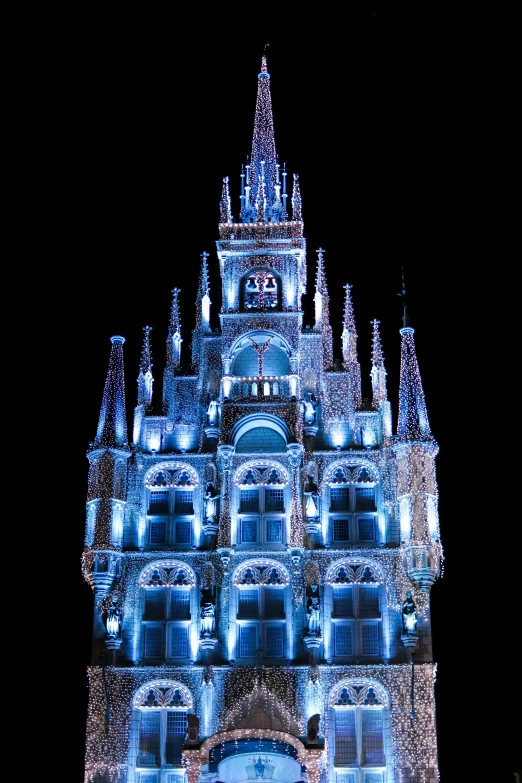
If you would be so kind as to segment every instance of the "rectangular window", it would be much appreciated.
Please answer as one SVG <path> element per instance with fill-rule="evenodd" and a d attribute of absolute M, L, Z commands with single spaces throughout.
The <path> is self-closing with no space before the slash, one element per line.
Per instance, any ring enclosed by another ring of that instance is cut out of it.
<path fill-rule="evenodd" d="M 283 489 L 277 489 L 271 488 L 265 490 L 265 511 L 270 512 L 285 512 L 284 504 Z"/>
<path fill-rule="evenodd" d="M 165 520 L 151 520 L 149 528 L 150 532 L 150 545 L 160 545 L 166 543 L 166 536 L 167 526 Z"/>
<path fill-rule="evenodd" d="M 376 618 L 380 617 L 378 585 L 358 585 L 358 616 L 362 618 Z"/>
<path fill-rule="evenodd" d="M 158 774 L 154 772 L 138 772 L 137 783 L 158 783 Z"/>
<path fill-rule="evenodd" d="M 169 510 L 169 490 L 151 490 L 149 510 L 149 514 L 167 514 Z"/>
<path fill-rule="evenodd" d="M 350 519 L 333 519 L 333 538 L 334 542 L 346 542 L 350 540 L 349 530 L 350 524 Z"/>
<path fill-rule="evenodd" d="M 191 522 L 186 520 L 176 520 L 174 523 L 174 531 L 175 543 L 181 545 L 186 544 L 190 544 L 191 540 Z"/>
<path fill-rule="evenodd" d="M 283 523 L 281 519 L 271 519 L 266 521 L 266 543 L 282 543 Z"/>
<path fill-rule="evenodd" d="M 240 504 L 239 513 L 247 513 L 258 512 L 260 507 L 259 504 L 259 489 L 242 489 L 240 492 Z"/>
<path fill-rule="evenodd" d="M 165 760 L 167 764 L 181 764 L 182 750 L 187 727 L 186 711 L 178 710 L 168 710 L 166 715 L 167 719 L 166 734 L 166 745 Z"/>
<path fill-rule="evenodd" d="M 169 619 L 184 620 L 190 619 L 190 593 L 189 589 L 178 587 L 169 588 L 170 598 L 170 606 Z"/>
<path fill-rule="evenodd" d="M 259 615 L 259 593 L 257 588 L 253 588 L 251 589 L 248 588 L 244 589 L 239 589 L 238 619 L 258 619 Z"/>
<path fill-rule="evenodd" d="M 258 645 L 257 636 L 258 630 L 257 625 L 242 625 L 239 629 L 239 653 L 240 657 L 252 657 L 256 655 L 258 651 Z"/>
<path fill-rule="evenodd" d="M 175 490 L 175 501 L 174 514 L 188 514 L 192 515 L 194 513 L 193 504 L 193 492 L 189 490 Z"/>
<path fill-rule="evenodd" d="M 358 517 L 358 540 L 361 542 L 375 542 L 375 521 L 373 517 Z"/>
<path fill-rule="evenodd" d="M 279 624 L 265 624 L 265 639 L 264 652 L 265 656 L 273 658 L 278 657 L 278 658 L 283 657 L 283 625 Z"/>
<path fill-rule="evenodd" d="M 332 487 L 330 491 L 330 511 L 350 511 L 350 491 L 349 487 Z"/>
<path fill-rule="evenodd" d="M 369 511 L 376 511 L 375 500 L 375 489 L 372 487 L 355 487 L 355 494 L 356 510 Z"/>
<path fill-rule="evenodd" d="M 169 637 L 169 657 L 174 658 L 188 658 L 188 639 L 187 626 L 175 624 L 170 626 Z"/>
<path fill-rule="evenodd" d="M 333 656 L 347 657 L 370 656 L 378 656 L 380 649 L 380 624 L 381 616 L 379 602 L 379 584 L 350 584 L 346 585 L 332 585 Z"/>
<path fill-rule="evenodd" d="M 356 777 L 356 773 L 352 772 L 343 772 L 341 773 L 337 772 L 336 774 L 335 783 L 357 783 Z"/>
<path fill-rule="evenodd" d="M 264 618 L 284 618 L 284 592 L 282 589 L 275 587 L 264 587 Z"/>
<path fill-rule="evenodd" d="M 377 624 L 364 623 L 360 625 L 361 641 L 361 655 L 378 655 L 379 651 L 378 626 Z"/>
<path fill-rule="evenodd" d="M 333 606 L 332 613 L 333 617 L 354 618 L 353 595 L 353 586 L 347 585 L 335 585 L 333 588 Z"/>
<path fill-rule="evenodd" d="M 159 711 L 150 711 L 142 710 L 140 713 L 140 723 L 139 750 L 137 762 L 139 766 L 159 766 L 161 762 L 160 755 L 160 720 L 161 716 Z"/>
<path fill-rule="evenodd" d="M 144 620 L 157 620 L 165 618 L 165 593 L 163 589 L 154 588 L 145 590 Z"/>
<path fill-rule="evenodd" d="M 365 766 L 385 766 L 382 710 L 368 709 L 363 709 L 361 713 L 362 745 L 362 754 L 361 763 Z"/>
<path fill-rule="evenodd" d="M 146 625 L 144 629 L 145 636 L 144 649 L 144 658 L 164 658 L 164 625 Z"/>
<path fill-rule="evenodd" d="M 337 656 L 352 656 L 354 653 L 354 644 L 353 625 L 346 623 L 334 623 L 334 654 Z"/>
<path fill-rule="evenodd" d="M 240 521 L 241 537 L 241 543 L 257 543 L 258 537 L 258 520 L 244 519 Z"/>
<path fill-rule="evenodd" d="M 357 763 L 356 733 L 355 728 L 355 710 L 335 710 L 335 765 L 342 766 Z"/>

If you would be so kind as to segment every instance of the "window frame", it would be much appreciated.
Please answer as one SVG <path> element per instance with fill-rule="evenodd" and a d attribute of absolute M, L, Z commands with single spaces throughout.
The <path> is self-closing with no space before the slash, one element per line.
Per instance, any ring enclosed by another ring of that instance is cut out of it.
<path fill-rule="evenodd" d="M 166 488 L 148 488 L 147 511 L 146 547 L 147 551 L 163 550 L 172 548 L 181 549 L 190 549 L 194 542 L 194 530 L 195 508 L 197 497 L 195 487 L 181 487 L 176 485 Z M 189 492 L 192 497 L 192 513 L 176 513 L 176 492 Z M 167 511 L 153 515 L 151 511 L 153 505 L 152 498 L 154 494 L 163 494 L 168 493 Z M 165 533 L 162 540 L 152 541 L 153 528 L 165 524 Z M 182 535 L 182 525 L 188 525 L 189 535 L 186 541 Z"/>
<path fill-rule="evenodd" d="M 345 548 L 353 546 L 371 548 L 379 545 L 379 536 L 377 502 L 377 482 L 354 482 L 347 483 L 328 483 L 327 511 L 328 515 L 328 545 L 333 548 Z M 373 489 L 373 509 L 363 509 L 357 507 L 357 490 Z M 333 492 L 336 488 L 348 490 L 348 508 L 332 510 L 333 500 Z M 373 526 L 373 538 L 369 540 L 360 534 L 360 524 L 369 519 Z M 335 522 L 347 523 L 348 538 L 335 538 Z"/>
<path fill-rule="evenodd" d="M 235 537 L 237 549 L 249 549 L 259 547 L 266 549 L 284 549 L 288 540 L 287 487 L 283 484 L 270 484 L 261 483 L 253 485 L 246 485 L 242 484 L 237 486 L 238 495 L 236 527 Z M 246 490 L 255 490 L 258 494 L 258 511 L 241 511 L 241 493 Z M 267 509 L 267 498 L 270 490 L 276 490 L 282 492 L 283 511 L 276 511 Z M 274 522 L 279 522 L 281 526 L 281 541 L 269 541 L 267 533 L 268 525 Z M 257 541 L 244 541 L 243 526 L 248 523 L 256 523 Z"/>
<path fill-rule="evenodd" d="M 143 662 L 148 661 L 172 663 L 187 663 L 190 658 L 190 627 L 192 623 L 192 604 L 193 588 L 189 585 L 158 585 L 142 587 L 142 609 L 140 629 L 141 642 L 140 646 L 141 652 L 141 658 Z M 164 617 L 146 617 L 147 603 L 146 597 L 148 593 L 160 592 L 164 593 L 163 607 Z M 188 617 L 184 618 L 171 617 L 172 600 L 175 590 L 184 591 L 187 595 L 186 603 L 188 604 Z M 157 656 L 147 655 L 147 634 L 149 630 L 162 628 L 161 645 L 163 649 L 162 655 Z M 172 633 L 173 628 L 185 628 L 186 656 L 171 655 Z"/>
<path fill-rule="evenodd" d="M 237 600 L 236 623 L 237 627 L 236 658 L 242 665 L 253 661 L 257 662 L 260 658 L 264 661 L 284 661 L 287 641 L 286 626 L 287 628 L 286 585 L 256 584 L 252 585 L 235 585 Z M 257 590 L 257 617 L 240 617 L 241 604 L 240 593 L 249 590 Z M 267 630 L 272 627 L 281 628 L 281 640 L 282 650 L 280 656 L 272 656 L 266 655 L 266 636 Z M 282 608 L 283 614 L 281 618 L 265 616 L 267 603 L 267 590 L 282 592 Z M 256 627 L 256 649 L 253 655 L 241 656 L 241 632 L 243 628 L 251 628 Z M 260 638 L 262 642 L 262 648 L 260 648 Z"/>
<path fill-rule="evenodd" d="M 381 660 L 383 647 L 383 587 L 380 582 L 370 583 L 349 582 L 345 584 L 329 584 L 330 618 L 329 640 L 330 654 L 329 658 L 336 664 L 352 664 L 359 661 L 368 662 L 376 662 Z M 335 615 L 335 590 L 342 590 L 351 591 L 353 616 Z M 378 613 L 374 617 L 362 615 L 362 592 L 366 590 L 374 590 L 376 594 Z M 349 628 L 352 636 L 353 650 L 351 654 L 336 653 L 337 632 L 343 628 Z M 373 653 L 363 653 L 363 632 L 365 628 L 376 629 L 377 652 Z"/>

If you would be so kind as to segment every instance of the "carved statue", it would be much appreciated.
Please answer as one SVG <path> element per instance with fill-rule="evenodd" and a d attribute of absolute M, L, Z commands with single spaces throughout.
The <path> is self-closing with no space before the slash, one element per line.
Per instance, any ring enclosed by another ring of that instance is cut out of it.
<path fill-rule="evenodd" d="M 315 422 L 316 410 L 316 400 L 314 395 L 307 393 L 301 401 L 301 410 L 303 417 L 304 423 L 307 425 L 313 425 Z"/>
<path fill-rule="evenodd" d="M 308 719 L 307 726 L 307 742 L 312 743 L 318 743 L 319 730 L 320 714 L 314 714 Z"/>
<path fill-rule="evenodd" d="M 200 603 L 200 611 L 201 625 L 200 638 L 206 638 L 213 637 L 215 633 L 215 605 L 211 588 L 206 587 L 201 590 L 202 595 Z"/>
<path fill-rule="evenodd" d="M 205 502 L 205 521 L 215 521 L 217 517 L 217 507 L 219 496 L 219 494 L 214 486 L 212 482 L 207 482 L 206 487 L 204 500 Z"/>
<path fill-rule="evenodd" d="M 307 628 L 307 632 L 308 636 L 321 636 L 320 621 L 320 604 L 319 585 L 310 585 L 307 589 L 307 602 L 306 606 Z"/>
<path fill-rule="evenodd" d="M 402 615 L 403 629 L 408 633 L 414 633 L 416 630 L 417 620 L 416 605 L 412 597 L 411 591 L 406 591 L 406 599 L 403 604 L 402 611 Z"/>
<path fill-rule="evenodd" d="M 187 721 L 187 742 L 191 744 L 196 744 L 199 740 L 199 720 L 198 716 L 192 713 L 187 713 L 186 717 Z"/>
<path fill-rule="evenodd" d="M 120 602 L 119 594 L 115 592 L 111 597 L 111 601 L 106 610 L 106 626 L 108 637 L 115 638 L 119 637 L 121 631 L 122 609 Z"/>
<path fill-rule="evenodd" d="M 208 424 L 211 426 L 218 426 L 219 420 L 219 404 L 216 399 L 215 395 L 212 395 L 209 402 L 207 410 L 207 414 Z"/>
<path fill-rule="evenodd" d="M 318 505 L 319 491 L 311 475 L 307 475 L 304 487 L 305 503 L 305 515 L 307 519 L 314 519 L 319 516 Z"/>

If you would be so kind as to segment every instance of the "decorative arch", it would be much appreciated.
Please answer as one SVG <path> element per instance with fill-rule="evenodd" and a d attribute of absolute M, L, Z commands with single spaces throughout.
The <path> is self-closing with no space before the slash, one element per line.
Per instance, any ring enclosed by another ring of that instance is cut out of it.
<path fill-rule="evenodd" d="M 324 475 L 324 484 L 331 484 L 366 483 L 378 483 L 380 480 L 379 472 L 374 463 L 369 460 L 363 459 L 358 459 L 348 460 L 344 459 L 333 462 L 328 468 Z"/>
<path fill-rule="evenodd" d="M 199 756 L 202 763 L 208 762 L 210 753 L 216 746 L 223 745 L 228 742 L 235 742 L 236 740 L 252 738 L 284 743 L 294 748 L 297 754 L 297 759 L 300 763 L 305 764 L 308 756 L 306 749 L 302 742 L 295 736 L 286 732 L 276 730 L 260 729 L 237 729 L 233 730 L 226 730 L 213 735 L 209 737 L 202 743 Z"/>
<path fill-rule="evenodd" d="M 252 558 L 238 565 L 232 575 L 232 584 L 236 586 L 245 584 L 258 585 L 286 585 L 290 584 L 290 576 L 287 570 L 282 564 L 275 560 L 264 558 Z"/>
<path fill-rule="evenodd" d="M 250 693 L 244 697 L 228 711 L 222 722 L 222 730 L 239 729 L 270 729 L 281 730 L 285 727 L 298 737 L 300 733 L 299 727 L 290 710 L 275 696 L 267 691 L 263 685 L 258 684 Z M 270 722 L 270 726 L 259 725 L 263 722 Z"/>
<path fill-rule="evenodd" d="M 234 474 L 233 481 L 237 486 L 264 485 L 281 485 L 286 486 L 289 482 L 289 478 L 287 470 L 280 463 L 273 460 L 255 460 L 250 460 L 239 467 Z"/>
<path fill-rule="evenodd" d="M 195 470 L 189 465 L 171 462 L 166 462 L 152 466 L 145 475 L 144 483 L 147 488 L 158 487 L 195 487 L 199 486 L 199 479 Z"/>
<path fill-rule="evenodd" d="M 252 344 L 249 338 L 252 338 L 257 344 L 261 345 L 271 338 L 270 347 L 280 348 L 286 354 L 289 359 L 292 354 L 292 350 L 288 341 L 280 334 L 269 329 L 257 329 L 243 334 L 230 346 L 230 357 L 233 363 L 237 355 L 246 348 L 251 348 Z"/>
<path fill-rule="evenodd" d="M 170 560 L 152 563 L 145 568 L 140 575 L 139 582 L 140 587 L 164 586 L 185 586 L 192 587 L 196 585 L 196 575 L 192 568 L 187 564 L 181 561 Z"/>
<path fill-rule="evenodd" d="M 193 697 L 189 689 L 183 684 L 176 681 L 166 679 L 164 680 L 157 680 L 146 683 L 139 688 L 136 692 L 133 699 L 133 707 L 141 709 L 148 708 L 163 708 L 192 710 L 194 703 Z"/>
<path fill-rule="evenodd" d="M 371 678 L 354 677 L 341 680 L 330 692 L 328 701 L 329 707 L 342 706 L 376 706 L 389 707 L 391 702 L 389 693 L 385 687 L 375 679 Z"/>
<path fill-rule="evenodd" d="M 282 437 L 287 445 L 292 439 L 291 430 L 287 424 L 280 418 L 271 414 L 263 413 L 256 413 L 244 417 L 238 420 L 231 429 L 228 440 L 229 444 L 235 446 L 242 436 L 251 430 L 261 427 L 267 428 L 273 430 Z"/>
<path fill-rule="evenodd" d="M 373 583 L 384 583 L 385 579 L 383 571 L 381 567 L 377 562 L 367 558 L 355 557 L 334 561 L 329 567 L 326 573 L 326 584 Z"/>

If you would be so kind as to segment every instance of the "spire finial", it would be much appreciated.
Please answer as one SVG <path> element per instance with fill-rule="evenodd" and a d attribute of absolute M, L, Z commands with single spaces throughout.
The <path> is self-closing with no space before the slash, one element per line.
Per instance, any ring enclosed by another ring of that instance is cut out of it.
<path fill-rule="evenodd" d="M 410 320 L 408 316 L 407 310 L 406 299 L 406 288 L 404 271 L 404 267 L 401 267 L 402 287 L 401 292 L 397 295 L 402 298 L 403 304 L 403 327 L 408 327 L 410 324 Z"/>

